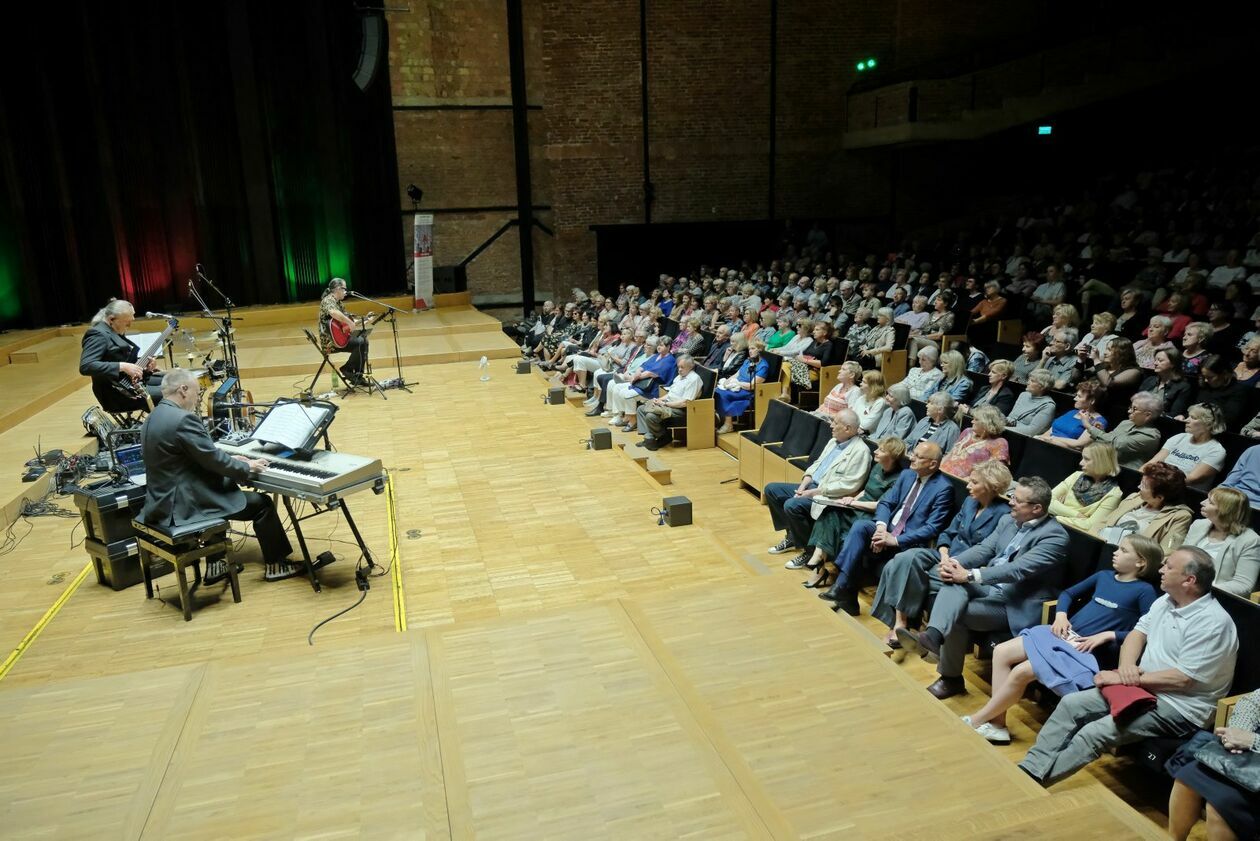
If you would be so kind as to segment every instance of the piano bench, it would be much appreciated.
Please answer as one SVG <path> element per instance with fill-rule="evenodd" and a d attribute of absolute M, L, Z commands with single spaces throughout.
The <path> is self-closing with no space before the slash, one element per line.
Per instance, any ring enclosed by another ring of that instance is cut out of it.
<path fill-rule="evenodd" d="M 136 518 L 132 524 L 136 531 L 141 567 L 147 598 L 154 598 L 153 578 L 173 570 L 178 582 L 181 606 L 185 621 L 191 621 L 192 591 L 201 584 L 200 561 L 221 558 L 225 561 L 234 601 L 239 604 L 241 598 L 236 565 L 226 558 L 232 545 L 227 535 L 228 523 L 222 519 L 210 519 L 172 527 L 150 525 Z M 194 581 L 190 586 L 184 571 L 190 566 L 194 569 Z"/>

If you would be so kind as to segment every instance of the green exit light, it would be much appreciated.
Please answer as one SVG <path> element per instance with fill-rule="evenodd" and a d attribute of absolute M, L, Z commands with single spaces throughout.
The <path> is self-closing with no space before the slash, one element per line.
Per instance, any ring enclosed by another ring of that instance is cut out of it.
<path fill-rule="evenodd" d="M 1039 125 L 1036 133 L 1040 136 L 1048 136 L 1052 134 L 1052 126 L 1048 125 Z"/>

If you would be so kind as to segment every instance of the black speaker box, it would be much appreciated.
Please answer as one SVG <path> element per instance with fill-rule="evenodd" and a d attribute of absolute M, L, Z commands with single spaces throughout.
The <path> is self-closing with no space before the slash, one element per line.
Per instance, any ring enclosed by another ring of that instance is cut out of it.
<path fill-rule="evenodd" d="M 663 503 L 666 524 L 672 527 L 692 524 L 692 503 L 687 497 L 681 496 L 664 498 Z"/>
<path fill-rule="evenodd" d="M 546 403 L 550 405 L 563 405 L 565 402 L 565 386 L 550 387 L 545 398 Z"/>
<path fill-rule="evenodd" d="M 590 443 L 593 450 L 607 450 L 612 448 L 612 439 L 611 430 L 606 428 L 594 428 L 591 433 Z"/>
<path fill-rule="evenodd" d="M 517 361 L 515 369 L 517 374 L 526 374 L 530 373 L 531 367 L 531 362 L 527 359 L 522 359 Z"/>
<path fill-rule="evenodd" d="M 438 266 L 434 268 L 434 294 L 447 294 L 467 291 L 466 267 L 461 265 L 452 266 Z"/>

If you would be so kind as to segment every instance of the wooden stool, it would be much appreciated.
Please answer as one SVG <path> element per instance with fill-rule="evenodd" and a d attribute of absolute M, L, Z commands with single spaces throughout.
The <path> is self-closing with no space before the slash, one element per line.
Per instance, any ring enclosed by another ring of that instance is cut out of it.
<path fill-rule="evenodd" d="M 239 603 L 241 599 L 236 565 L 227 558 L 231 543 L 227 536 L 228 522 L 222 519 L 210 519 L 172 527 L 153 526 L 136 519 L 132 524 L 136 530 L 141 565 L 147 598 L 154 598 L 153 567 L 173 567 L 179 586 L 181 606 L 185 621 L 191 621 L 192 590 L 201 583 L 200 560 L 223 556 L 230 582 L 234 602 Z M 184 572 L 189 565 L 194 568 L 194 581 L 190 588 Z"/>

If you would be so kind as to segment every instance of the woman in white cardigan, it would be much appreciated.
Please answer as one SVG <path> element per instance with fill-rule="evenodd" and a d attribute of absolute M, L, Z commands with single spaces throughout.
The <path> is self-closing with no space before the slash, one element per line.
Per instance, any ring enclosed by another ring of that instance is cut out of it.
<path fill-rule="evenodd" d="M 886 389 L 883 374 L 878 371 L 868 371 L 863 374 L 857 394 L 850 398 L 849 407 L 857 415 L 863 435 L 869 435 L 874 430 L 889 407 L 884 398 Z"/>
<path fill-rule="evenodd" d="M 1246 598 L 1257 589 L 1257 580 L 1260 576 L 1260 537 L 1249 527 L 1251 510 L 1248 498 L 1235 488 L 1218 487 L 1210 491 L 1200 507 L 1205 519 L 1194 520 L 1183 543 L 1199 547 L 1212 556 L 1216 569 L 1214 587 Z"/>

